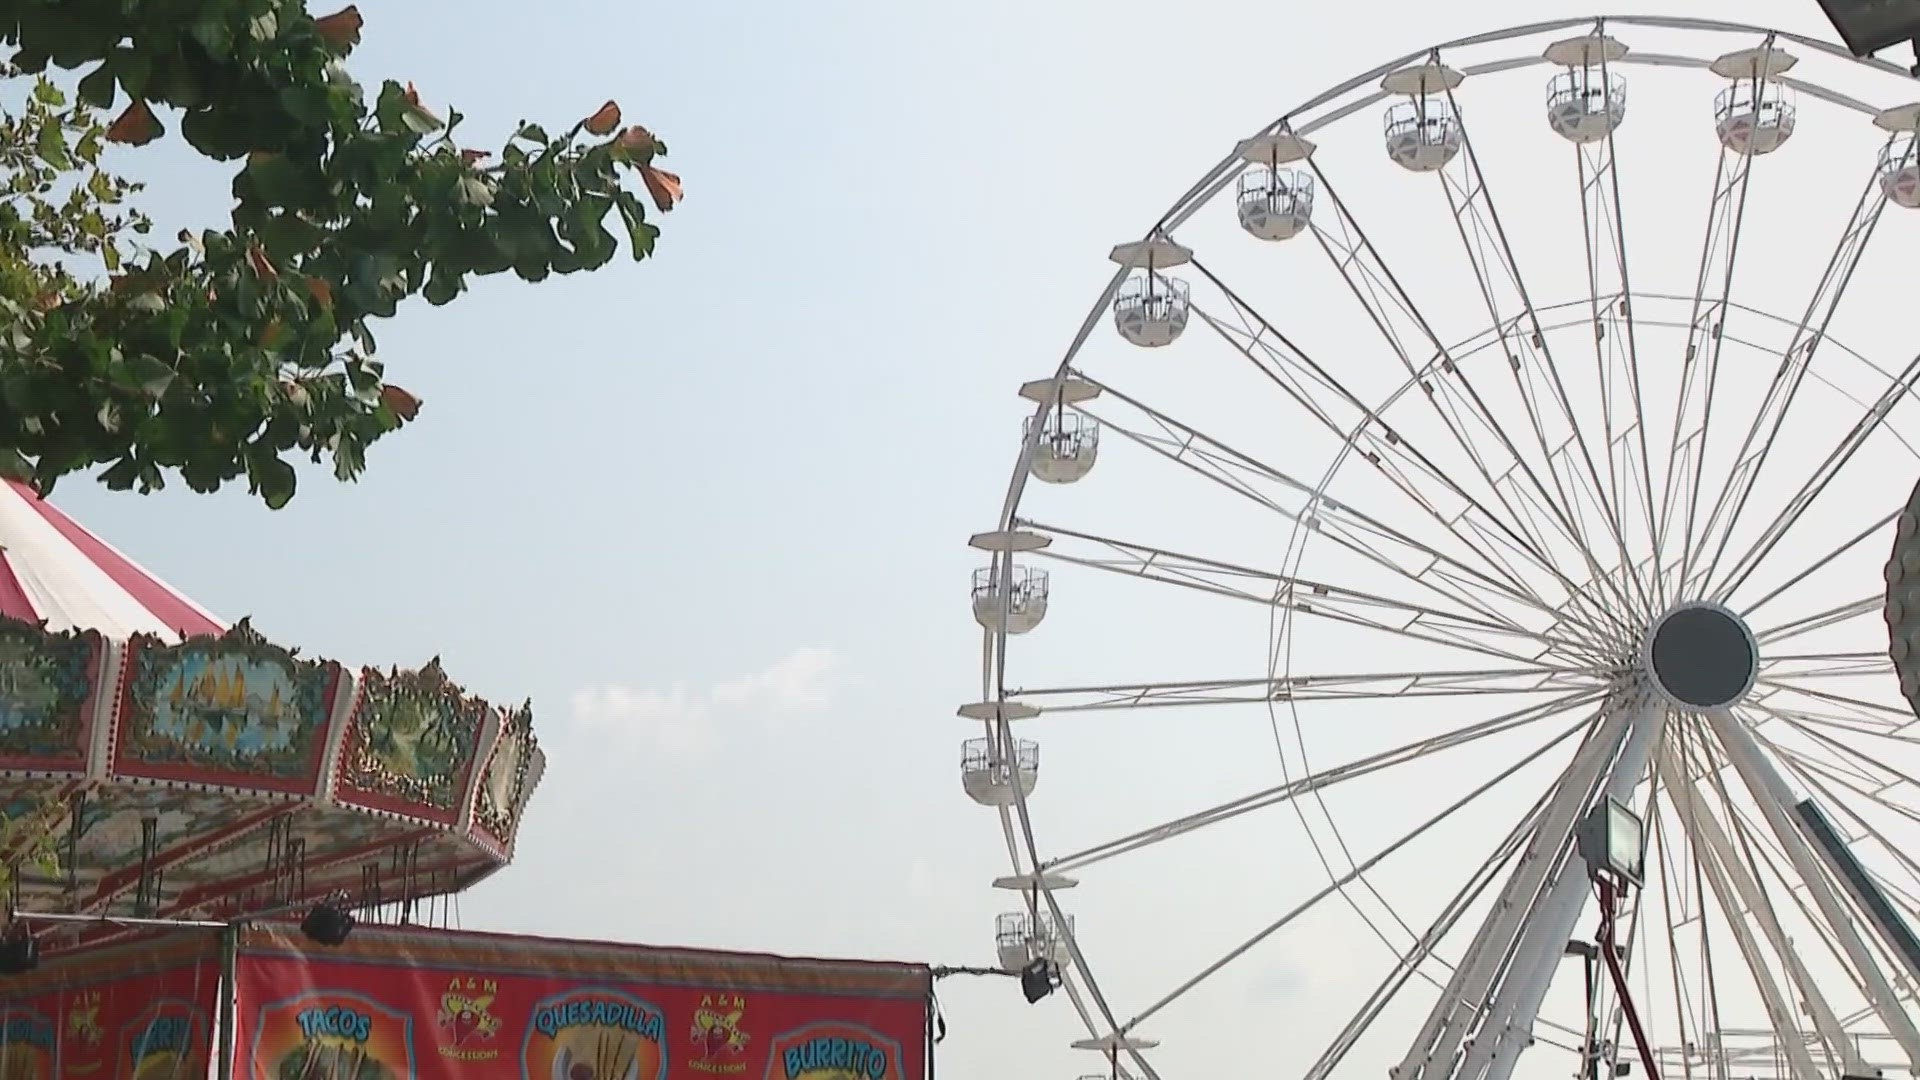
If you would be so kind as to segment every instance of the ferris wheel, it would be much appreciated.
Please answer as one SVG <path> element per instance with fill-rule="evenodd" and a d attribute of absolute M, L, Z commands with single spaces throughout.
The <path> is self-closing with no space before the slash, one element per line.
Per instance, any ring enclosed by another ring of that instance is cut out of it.
<path fill-rule="evenodd" d="M 1887 560 L 1920 522 L 1904 504 L 1920 468 L 1920 292 L 1919 90 L 1901 69 L 1791 34 L 1691 18 L 1561 20 L 1479 35 L 1399 58 L 1325 91 L 1235 146 L 1139 238 L 1111 249 L 1115 272 L 1057 369 L 1018 388 L 1030 405 L 1006 499 L 976 547 L 971 609 L 984 630 L 979 698 L 958 711 L 983 729 L 962 748 L 965 792 L 995 813 L 1010 861 L 998 956 L 1042 997 L 1057 984 L 1078 1014 L 1092 1072 L 1153 1077 L 1238 1067 L 1287 1076 L 1382 1075 L 1401 1080 L 1505 1080 L 1512 1075 L 1847 1078 L 1920 1071 L 1920 744 L 1903 628 L 1911 616 L 1886 587 L 1920 574 L 1920 554 Z M 1256 1061 L 1220 1049 L 1223 1030 L 1257 1035 Z"/>

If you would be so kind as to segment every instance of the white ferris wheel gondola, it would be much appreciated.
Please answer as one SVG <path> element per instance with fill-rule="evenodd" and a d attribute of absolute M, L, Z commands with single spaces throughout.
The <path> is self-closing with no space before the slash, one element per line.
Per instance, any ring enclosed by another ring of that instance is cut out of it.
<path fill-rule="evenodd" d="M 1547 60 L 1565 69 L 1547 84 L 1547 106 L 1549 123 L 1555 132 L 1578 145 L 1605 139 L 1623 123 L 1626 111 L 1626 86 L 1624 77 L 1612 68 L 1626 56 L 1626 46 L 1605 34 L 1596 33 L 1556 42 L 1543 53 Z"/>
<path fill-rule="evenodd" d="M 1208 1044 L 1248 991 L 1222 979 L 1279 939 L 1313 986 L 1289 1005 L 1287 1054 L 1321 1021 L 1325 1038 L 1274 1067 L 1315 1080 L 1381 1067 L 1397 1080 L 1511 1080 L 1520 1059 L 1562 1051 L 1576 1074 L 1813 1080 L 1920 1071 L 1920 659 L 1920 543 L 1898 504 L 1920 463 L 1920 361 L 1904 343 L 1849 345 L 1900 304 L 1905 262 L 1873 263 L 1883 207 L 1920 207 L 1920 105 L 1874 106 L 1865 85 L 1901 93 L 1904 71 L 1792 33 L 1685 18 L 1562 20 L 1469 37 L 1394 60 L 1325 92 L 1239 144 L 1138 240 L 1112 249 L 1120 269 L 1053 377 L 1029 382 L 1020 460 L 973 586 L 973 614 L 985 631 L 980 699 L 960 711 L 986 729 L 962 751 L 966 794 L 996 814 L 1025 908 L 996 922 L 997 958 L 1010 972 L 1047 959 L 1111 1076 L 1233 1067 Z M 1153 785 L 1078 786 L 1051 741 L 1048 799 L 1075 800 L 1069 825 L 1086 828 L 1085 800 L 1123 790 L 1116 814 L 1160 805 L 1182 762 L 1242 777 L 1253 756 L 1215 716 L 1250 714 L 1280 753 L 1284 782 L 1095 840 L 1057 837 L 1032 807 L 1038 743 L 1011 733 L 1079 713 L 1134 734 L 1203 710 L 1214 757 L 1145 749 Z M 1788 229 L 1758 227 L 1774 169 L 1814 178 L 1774 189 L 1795 215 L 1834 169 L 1868 177 L 1829 257 L 1811 262 Z M 1234 652 L 1200 611 L 1216 604 L 1266 621 L 1265 672 L 1087 675 L 1110 657 L 1199 666 Z M 1142 869 L 1117 892 L 1088 876 L 1241 827 L 1276 806 L 1289 809 L 1272 845 L 1223 840 L 1187 872 Z M 1546 131 L 1505 131 L 1468 98 L 1547 64 Z M 1488 170 L 1573 152 L 1564 204 L 1529 179 L 1521 202 L 1496 204 Z M 1330 127 L 1383 106 L 1387 164 L 1344 161 Z M 1368 200 L 1404 204 L 1408 173 L 1424 174 L 1438 232 L 1421 242 L 1408 214 L 1370 232 Z M 1705 236 L 1670 223 L 1684 161 L 1715 170 Z M 1181 904 L 1222 904 L 1255 928 L 1240 941 L 1191 910 L 1170 936 L 1144 892 L 1157 886 Z M 1088 338 L 1105 308 L 1127 344 L 1181 350 L 1179 366 L 1125 367 Z M 1631 876 L 1588 862 L 1602 810 L 1639 831 Z M 1064 903 L 1065 873 L 1090 878 L 1073 905 L 1107 941 L 1151 943 L 1090 956 Z M 1074 584 L 1041 648 L 1011 641 L 1048 615 L 1047 565 Z M 1394 862 L 1444 832 L 1455 847 L 1411 870 Z M 1191 978 L 1166 975 L 1176 939 L 1200 943 Z M 1189 1001 L 1196 1039 L 1155 1042 Z M 1636 121 L 1626 128 L 1626 68 L 1635 67 Z M 1843 294 L 1879 288 L 1884 299 L 1842 309 Z M 1065 494 L 1099 452 L 1101 480 Z M 1641 172 L 1621 161 L 1669 137 Z M 1338 990 L 1352 990 L 1352 1014 L 1330 1012 Z"/>

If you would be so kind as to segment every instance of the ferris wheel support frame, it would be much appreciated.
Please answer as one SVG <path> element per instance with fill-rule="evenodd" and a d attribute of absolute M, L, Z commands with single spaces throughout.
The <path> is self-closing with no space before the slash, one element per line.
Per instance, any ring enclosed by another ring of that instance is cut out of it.
<path fill-rule="evenodd" d="M 1789 981 L 1806 1004 L 1831 1058 L 1838 1060 L 1844 1075 L 1863 1076 L 1870 1071 L 1827 1001 L 1786 936 L 1774 908 L 1734 850 L 1733 843 L 1715 817 L 1699 810 L 1695 789 L 1685 782 L 1686 768 L 1675 753 L 1667 753 L 1656 760 L 1665 793 L 1709 857 L 1702 860 L 1705 874 L 1723 910 L 1740 910 L 1740 904 L 1755 915 L 1762 934 L 1786 966 Z M 1817 1077 L 1817 1070 L 1796 1029 L 1786 1026 L 1793 1012 L 1778 987 L 1746 921 L 1737 919 L 1728 922 L 1764 998 L 1778 1045 L 1786 1047 L 1795 1076 Z"/>
<path fill-rule="evenodd" d="M 1858 979 L 1869 989 L 1868 1000 L 1909 1058 L 1915 1073 L 1920 1075 L 1920 1027 L 1898 1004 L 1899 998 L 1854 924 L 1853 915 L 1835 892 L 1828 877 L 1826 863 L 1815 852 L 1787 808 L 1794 803 L 1788 783 L 1764 753 L 1746 726 L 1723 714 L 1708 716 L 1708 724 L 1760 809 L 1769 826 L 1844 949 Z"/>
<path fill-rule="evenodd" d="M 1458 1080 L 1476 1080 L 1484 1067 L 1486 1080 L 1507 1080 L 1519 1055 L 1532 1041 L 1534 1022 L 1565 947 L 1591 894 L 1583 860 L 1569 830 L 1553 873 L 1555 878 L 1540 907 L 1529 914 L 1515 962 L 1492 1002 L 1457 1074 Z M 1662 740 L 1666 723 L 1666 705 L 1646 687 L 1641 698 L 1620 708 L 1628 718 L 1628 733 L 1620 753 L 1609 769 L 1600 793 L 1582 803 L 1581 812 L 1609 798 L 1627 804 Z M 1491 1027 L 1495 1037 L 1486 1037 Z"/>
<path fill-rule="evenodd" d="M 1464 1038 L 1481 1001 L 1485 1000 L 1504 958 L 1509 955 L 1564 848 L 1568 846 L 1579 816 L 1628 737 L 1629 718 L 1623 710 L 1601 710 L 1595 732 L 1556 783 L 1541 818 L 1500 895 L 1458 963 L 1435 1009 L 1429 1014 L 1405 1059 L 1389 1073 L 1396 1080 L 1425 1080 L 1424 1071 L 1435 1061 L 1451 1062 Z M 1327 1059 L 1309 1078 L 1321 1080 L 1339 1061 Z"/>
<path fill-rule="evenodd" d="M 1835 1012 L 1787 936 L 1773 905 L 1738 856 L 1732 840 L 1712 814 L 1699 812 L 1693 803 L 1693 788 L 1682 780 L 1687 768 L 1671 754 L 1655 763 L 1665 781 L 1668 801 L 1674 801 L 1676 791 L 1689 803 L 1682 810 L 1710 855 L 1708 863 L 1717 897 L 1726 911 L 1740 911 L 1740 904 L 1754 915 L 1764 936 L 1788 970 L 1788 981 L 1806 1004 L 1821 1040 L 1847 1076 L 1863 1076 L 1869 1070 L 1853 1040 L 1849 1039 Z M 1750 967 L 1767 970 L 1744 919 L 1730 922 Z M 1791 1013 L 1769 977 L 1761 993 L 1768 996 L 1768 1013 L 1788 1018 Z M 1775 1019 L 1774 1036 L 1788 1048 L 1805 1050 L 1795 1030 L 1782 1030 L 1782 1020 Z M 1811 1056 L 1805 1065 L 1812 1070 Z"/>

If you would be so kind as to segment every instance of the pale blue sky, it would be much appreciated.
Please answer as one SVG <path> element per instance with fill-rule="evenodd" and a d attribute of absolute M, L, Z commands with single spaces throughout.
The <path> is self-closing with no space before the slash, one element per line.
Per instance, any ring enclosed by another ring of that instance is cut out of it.
<path fill-rule="evenodd" d="M 531 695 L 551 765 L 521 834 L 520 862 L 462 903 L 467 926 L 786 952 L 987 963 L 1004 857 L 992 818 L 959 791 L 956 705 L 977 695 L 978 631 L 966 614 L 967 533 L 991 526 L 1017 443 L 1020 382 L 1048 374 L 1108 276 L 1107 247 L 1135 235 L 1237 140 L 1329 83 L 1430 42 L 1516 22 L 1589 12 L 1571 3 L 1317 5 L 1191 0 L 610 4 L 362 0 L 367 26 L 355 74 L 413 80 L 430 108 L 458 107 L 474 145 L 496 144 L 518 118 L 566 124 L 611 98 L 669 143 L 688 198 L 664 223 L 658 259 L 536 286 L 496 279 L 449 308 L 410 307 L 378 333 L 391 376 L 426 400 L 419 423 L 373 450 L 366 478 L 345 487 L 312 473 L 290 509 L 272 514 L 243 494 L 119 496 L 74 479 L 56 497 L 71 512 L 225 618 L 249 614 L 272 638 L 350 662 L 417 664 L 436 654 L 474 691 L 500 701 Z M 1068 1079 L 1097 1065 L 1064 1048 L 1073 1031 L 1060 1000 L 1032 1010 L 1001 982 L 942 986 L 952 1031 L 938 1058 L 944 1076 Z M 215 218 L 224 206 L 225 179 L 164 146 L 128 165 L 152 180 L 153 208 L 169 227 Z M 1684 12 L 1822 33 L 1813 1 L 1689 4 Z M 1270 1031 L 1240 1031 L 1191 1060 L 1260 1070 L 1263 1040 L 1285 1037 L 1285 1013 L 1267 1013 Z M 1280 957 L 1238 984 L 1283 1006 L 1303 983 Z M 1094 787 L 1074 817 L 1103 816 Z M 1224 877 L 1192 881 L 1195 892 L 1235 887 Z M 1517 83 L 1532 110 L 1542 76 Z M 1159 1033 L 1192 1044 L 1200 1024 Z M 1273 783 L 1264 760 L 1240 769 Z M 1152 772 L 1135 756 L 1126 783 Z M 1180 922 L 1143 922 L 1178 938 Z M 1261 655 L 1258 624 L 1242 655 Z"/>

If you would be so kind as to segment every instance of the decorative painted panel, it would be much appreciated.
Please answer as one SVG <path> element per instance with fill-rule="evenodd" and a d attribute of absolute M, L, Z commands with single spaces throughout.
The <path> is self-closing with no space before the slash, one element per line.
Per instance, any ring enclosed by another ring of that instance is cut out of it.
<path fill-rule="evenodd" d="M 537 742 L 533 734 L 530 703 L 502 717 L 500 730 L 478 790 L 475 821 L 480 828 L 502 845 L 508 845 L 516 829 L 519 814 L 526 802 L 531 767 L 537 750 Z"/>
<path fill-rule="evenodd" d="M 114 770 L 119 775 L 296 793 L 315 790 L 339 678 L 338 666 L 296 658 L 295 653 L 263 640 L 244 620 L 219 639 L 194 639 L 175 647 L 146 637 L 132 643 Z"/>
<path fill-rule="evenodd" d="M 459 817 L 460 801 L 472 769 L 489 708 L 485 702 L 468 696 L 445 676 L 437 658 L 418 672 L 367 670 L 363 676 L 363 690 L 347 738 L 336 797 L 339 801 L 449 825 Z"/>
<path fill-rule="evenodd" d="M 0 616 L 0 769 L 79 772 L 86 770 L 98 678 L 104 642 L 97 634 L 66 632 L 54 635 L 35 625 Z"/>

